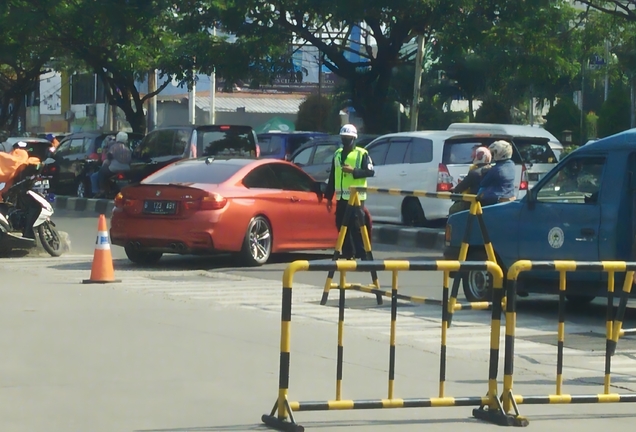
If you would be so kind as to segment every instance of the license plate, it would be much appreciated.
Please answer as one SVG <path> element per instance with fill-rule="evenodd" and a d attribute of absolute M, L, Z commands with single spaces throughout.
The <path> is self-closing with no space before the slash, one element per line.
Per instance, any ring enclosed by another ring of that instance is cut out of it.
<path fill-rule="evenodd" d="M 145 201 L 144 204 L 143 212 L 149 214 L 167 215 L 171 215 L 176 213 L 177 205 L 175 201 Z"/>

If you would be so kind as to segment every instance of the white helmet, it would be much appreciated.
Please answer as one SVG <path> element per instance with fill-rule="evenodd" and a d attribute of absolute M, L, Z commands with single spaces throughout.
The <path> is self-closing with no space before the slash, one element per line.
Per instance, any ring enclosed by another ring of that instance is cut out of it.
<path fill-rule="evenodd" d="M 125 132 L 121 131 L 117 133 L 116 138 L 116 142 L 126 144 L 128 143 L 128 134 Z"/>
<path fill-rule="evenodd" d="M 489 149 L 492 155 L 492 160 L 495 161 L 510 159 L 512 158 L 512 147 L 510 143 L 504 140 L 499 140 L 492 143 L 489 147 Z"/>
<path fill-rule="evenodd" d="M 357 130 L 355 126 L 351 124 L 346 124 L 341 128 L 340 132 L 340 136 L 347 136 L 351 137 L 356 138 L 358 137 Z"/>

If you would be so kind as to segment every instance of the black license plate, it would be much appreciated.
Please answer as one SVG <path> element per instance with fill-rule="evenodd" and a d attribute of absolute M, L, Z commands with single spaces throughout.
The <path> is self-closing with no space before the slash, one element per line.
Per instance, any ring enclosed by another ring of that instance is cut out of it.
<path fill-rule="evenodd" d="M 147 214 L 171 215 L 176 213 L 177 205 L 176 201 L 145 201 L 144 204 L 143 212 Z"/>

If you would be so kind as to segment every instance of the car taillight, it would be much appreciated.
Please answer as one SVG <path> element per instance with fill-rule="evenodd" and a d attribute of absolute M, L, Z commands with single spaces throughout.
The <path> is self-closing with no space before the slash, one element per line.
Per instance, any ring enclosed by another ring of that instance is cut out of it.
<path fill-rule="evenodd" d="M 452 178 L 446 166 L 440 163 L 438 169 L 437 192 L 449 192 L 452 188 Z"/>
<path fill-rule="evenodd" d="M 215 193 L 210 193 L 209 195 L 202 198 L 200 208 L 202 210 L 215 210 L 222 209 L 227 203 L 227 199 L 219 194 Z"/>
<path fill-rule="evenodd" d="M 138 202 L 138 200 L 131 199 L 127 199 L 121 194 L 123 193 L 118 193 L 115 198 L 114 201 L 114 206 L 117 208 L 129 208 L 135 206 Z"/>
<path fill-rule="evenodd" d="M 124 173 L 121 173 L 121 172 L 117 174 L 116 177 L 117 180 L 123 180 L 125 177 Z"/>
<path fill-rule="evenodd" d="M 526 168 L 524 164 L 522 164 L 521 180 L 520 183 L 519 189 L 522 190 L 528 190 L 528 177 Z"/>

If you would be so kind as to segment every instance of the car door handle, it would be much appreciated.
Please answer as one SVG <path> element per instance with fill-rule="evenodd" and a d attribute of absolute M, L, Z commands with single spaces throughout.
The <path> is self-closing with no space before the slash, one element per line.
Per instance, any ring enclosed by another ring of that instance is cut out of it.
<path fill-rule="evenodd" d="M 595 230 L 591 228 L 582 228 L 580 232 L 581 232 L 581 235 L 589 237 L 595 235 Z"/>
<path fill-rule="evenodd" d="M 289 199 L 293 202 L 297 202 L 301 201 L 301 199 L 297 197 L 293 196 Z"/>

